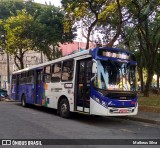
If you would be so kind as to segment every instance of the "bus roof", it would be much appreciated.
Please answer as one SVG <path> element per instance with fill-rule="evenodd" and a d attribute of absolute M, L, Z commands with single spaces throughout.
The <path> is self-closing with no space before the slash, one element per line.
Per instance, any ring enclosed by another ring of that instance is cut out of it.
<path fill-rule="evenodd" d="M 12 72 L 12 74 L 15 74 L 20 73 L 34 69 L 48 65 L 54 63 L 65 60 L 75 58 L 80 56 L 87 55 L 89 54 L 89 50 L 85 50 L 83 51 L 82 51 L 72 54 L 62 57 L 59 58 L 54 60 L 50 61 L 40 64 L 29 67 L 16 71 Z"/>
<path fill-rule="evenodd" d="M 105 47 L 99 47 L 97 48 L 96 48 L 85 50 L 72 54 L 62 57 L 59 58 L 51 61 L 40 64 L 34 66 L 28 67 L 24 69 L 12 72 L 12 74 L 20 73 L 34 69 L 48 65 L 54 63 L 65 60 L 74 58 L 85 55 L 89 55 L 89 54 L 94 58 L 96 59 L 97 55 L 97 52 L 101 50 L 105 49 L 109 51 L 114 51 L 126 53 L 133 55 L 135 55 L 129 51 L 122 49 L 115 48 Z"/>

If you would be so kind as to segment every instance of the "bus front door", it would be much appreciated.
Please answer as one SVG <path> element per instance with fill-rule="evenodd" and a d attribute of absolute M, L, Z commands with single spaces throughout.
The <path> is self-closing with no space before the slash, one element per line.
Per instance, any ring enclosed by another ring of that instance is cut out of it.
<path fill-rule="evenodd" d="M 88 59 L 85 59 L 77 61 L 77 68 L 76 85 L 77 89 L 76 90 L 76 98 L 75 102 L 76 106 L 75 104 L 76 109 L 75 110 L 83 112 L 89 113 L 90 101 L 90 81 L 92 73 L 92 62 L 91 58 L 86 58 Z"/>
<path fill-rule="evenodd" d="M 35 79 L 36 77 L 35 86 L 35 95 L 36 93 L 35 100 L 35 104 L 37 105 L 41 105 L 43 96 L 44 89 L 43 86 L 43 70 L 41 69 L 37 70 L 36 71 Z"/>

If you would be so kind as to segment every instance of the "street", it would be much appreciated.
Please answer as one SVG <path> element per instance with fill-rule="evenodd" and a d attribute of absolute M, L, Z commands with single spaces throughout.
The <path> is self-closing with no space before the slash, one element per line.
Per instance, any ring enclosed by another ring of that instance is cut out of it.
<path fill-rule="evenodd" d="M 30 106 L 27 108 L 23 108 L 20 103 L 16 102 L 4 102 L 0 101 L 0 114 L 1 112 L 0 119 L 0 139 L 58 139 L 133 139 L 159 139 L 160 135 L 160 125 L 146 123 L 127 120 L 119 118 L 105 117 L 100 117 L 83 115 L 75 114 L 72 119 L 66 119 L 62 118 L 57 115 L 55 110 L 44 108 Z"/>

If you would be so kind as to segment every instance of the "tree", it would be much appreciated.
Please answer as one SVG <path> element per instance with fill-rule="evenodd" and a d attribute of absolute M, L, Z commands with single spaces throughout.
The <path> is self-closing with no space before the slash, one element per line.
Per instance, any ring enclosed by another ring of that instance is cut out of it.
<path fill-rule="evenodd" d="M 48 60 L 56 59 L 56 55 L 60 55 L 58 57 L 61 55 L 61 51 L 58 51 L 57 48 L 59 47 L 59 43 L 69 42 L 73 42 L 72 41 L 76 35 L 75 32 L 75 28 L 71 28 L 67 31 L 64 30 L 64 15 L 62 11 L 60 9 L 50 5 L 48 6 L 42 6 L 39 13 L 36 18 L 34 22 L 34 26 L 30 29 L 30 37 L 33 41 L 35 48 L 34 50 L 41 51 L 47 56 Z"/>
<path fill-rule="evenodd" d="M 4 1 L 0 1 L 0 13 L 1 11 L 0 18 L 0 29 L 1 33 L 5 32 L 6 36 L 6 51 L 10 54 L 14 55 L 15 59 L 15 63 L 19 70 L 20 69 L 24 68 L 23 58 L 26 51 L 30 50 L 34 50 L 38 52 L 42 52 L 46 55 L 49 60 L 51 60 L 62 55 L 62 54 L 61 50 L 57 50 L 59 42 L 60 43 L 68 42 L 72 42 L 72 41 L 75 36 L 74 32 L 75 28 L 70 27 L 68 31 L 64 30 L 64 12 L 58 8 L 55 7 L 50 5 L 43 5 L 35 3 L 34 3 L 30 0 L 31 1 L 15 0 L 8 0 Z"/>
<path fill-rule="evenodd" d="M 155 71 L 156 75 L 157 73 L 157 88 L 160 88 L 159 82 L 160 74 L 160 53 L 158 53 L 156 62 Z"/>
<path fill-rule="evenodd" d="M 6 51 L 10 54 L 14 56 L 14 61 L 19 70 L 24 68 L 24 66 L 23 59 L 24 55 L 28 50 L 32 50 L 33 48 L 33 43 L 31 39 L 29 37 L 29 29 L 33 27 L 32 26 L 34 22 L 33 17 L 26 12 L 26 10 L 21 10 L 23 11 L 17 11 L 17 16 L 14 16 L 10 17 L 5 21 L 4 26 L 4 30 L 6 34 Z"/>
<path fill-rule="evenodd" d="M 16 11 L 19 10 L 21 10 L 25 8 L 24 6 L 25 6 L 23 2 L 23 0 L 1 0 L 0 3 L 0 19 L 4 20 L 11 16 L 12 16 L 16 15 Z"/>
<path fill-rule="evenodd" d="M 67 24 L 77 25 L 78 23 L 80 27 L 84 29 L 83 33 L 84 32 L 88 32 L 86 36 L 87 40 L 86 48 L 87 50 L 89 46 L 89 42 L 91 33 L 95 33 L 96 31 L 103 36 L 103 39 L 107 40 L 107 46 L 113 46 L 114 43 L 117 39 L 121 33 L 122 24 L 126 21 L 128 17 L 124 14 L 122 12 L 128 1 L 122 0 L 109 0 L 111 1 L 102 0 L 62 0 L 62 4 L 66 13 L 66 21 L 70 23 Z M 125 19 L 122 18 L 124 17 Z"/>
<path fill-rule="evenodd" d="M 66 27 L 67 29 L 68 25 L 75 25 L 77 22 L 81 28 L 84 27 L 86 32 L 87 30 L 87 34 L 86 36 L 87 40 L 86 49 L 90 48 L 89 47 L 89 42 L 91 33 L 93 30 L 93 29 L 98 22 L 98 16 L 102 9 L 102 7 L 106 2 L 107 4 L 106 0 L 62 0 L 61 2 L 63 6 L 66 13 L 66 18 L 65 23 L 67 24 Z"/>
<path fill-rule="evenodd" d="M 143 71 L 144 70 L 146 66 L 145 64 L 144 55 L 142 53 L 142 49 L 141 45 L 139 41 L 140 41 L 140 37 L 137 32 L 135 26 L 131 25 L 128 23 L 124 26 L 123 26 L 121 35 L 121 39 L 119 41 L 119 45 L 117 45 L 121 48 L 123 48 L 132 52 L 135 54 L 137 63 L 137 68 L 139 76 L 139 77 L 141 84 L 141 92 L 145 91 L 144 90 L 144 81 L 143 76 L 144 78 Z"/>
<path fill-rule="evenodd" d="M 138 37 L 141 50 L 144 57 L 147 73 L 147 79 L 145 87 L 144 95 L 147 96 L 149 96 L 149 92 L 153 76 L 156 62 L 157 57 L 158 49 L 160 45 L 160 14 L 159 7 L 160 1 L 151 0 L 147 1 L 138 1 L 134 0 L 136 1 L 132 1 L 132 5 L 129 6 L 130 12 L 132 13 L 135 24 Z"/>

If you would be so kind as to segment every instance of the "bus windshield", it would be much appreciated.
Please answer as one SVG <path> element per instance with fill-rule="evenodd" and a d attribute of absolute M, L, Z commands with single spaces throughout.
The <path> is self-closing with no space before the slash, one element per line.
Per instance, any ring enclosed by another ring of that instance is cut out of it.
<path fill-rule="evenodd" d="M 97 76 L 95 80 L 95 86 L 98 88 L 107 90 L 111 90 L 128 91 L 136 91 L 136 76 L 135 74 L 136 66 L 132 64 L 129 62 L 125 62 L 109 60 L 99 60 L 97 61 L 98 67 L 98 71 Z"/>

